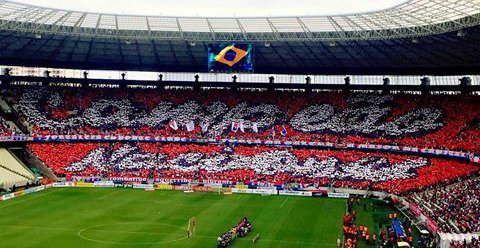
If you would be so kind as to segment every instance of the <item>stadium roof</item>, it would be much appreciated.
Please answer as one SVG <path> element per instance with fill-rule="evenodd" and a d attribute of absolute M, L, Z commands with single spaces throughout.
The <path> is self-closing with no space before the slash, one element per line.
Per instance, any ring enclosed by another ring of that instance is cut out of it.
<path fill-rule="evenodd" d="M 327 0 L 299 0 L 295 1 L 287 0 L 248 0 L 236 1 L 233 5 L 231 1 L 219 0 L 183 0 L 167 1 L 135 0 L 134 5 L 131 0 L 104 0 L 100 1 L 96 0 L 64 0 L 60 1 L 56 0 L 13 0 L 15 1 L 40 6 L 84 12 L 91 12 L 109 14 L 159 16 L 192 17 L 249 17 L 298 16 L 319 15 L 337 15 L 378 11 L 393 7 L 410 0 L 337 0 L 333 1 Z"/>
<path fill-rule="evenodd" d="M 479 74 L 480 67 L 480 0 L 411 0 L 393 8 L 377 12 L 339 16 L 326 16 L 243 18 L 161 17 L 86 13 L 33 6 L 6 0 L 0 0 L 0 64 L 7 65 L 81 69 L 179 72 L 206 72 L 208 44 L 219 42 L 245 42 L 254 44 L 254 67 L 256 73 L 327 74 L 424 75 L 428 74 L 441 75 Z"/>
<path fill-rule="evenodd" d="M 397 6 L 376 12 L 346 15 L 328 16 L 270 17 L 222 18 L 218 17 L 177 17 L 155 16 L 121 15 L 81 12 L 41 7 L 5 0 L 0 0 L 0 28 L 5 30 L 40 33 L 89 36 L 146 39 L 209 41 L 328 41 L 371 40 L 425 36 L 439 34 L 459 30 L 480 24 L 480 0 L 411 0 Z"/>

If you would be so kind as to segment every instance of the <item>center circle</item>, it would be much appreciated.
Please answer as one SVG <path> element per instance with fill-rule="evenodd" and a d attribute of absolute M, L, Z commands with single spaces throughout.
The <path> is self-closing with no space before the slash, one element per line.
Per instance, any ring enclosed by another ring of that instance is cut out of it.
<path fill-rule="evenodd" d="M 151 223 L 129 222 L 124 222 L 122 223 L 104 224 L 91 226 L 80 230 L 77 234 L 80 238 L 93 242 L 111 244 L 137 245 L 146 244 L 160 244 L 177 242 L 188 239 L 187 234 L 187 230 L 179 226 L 162 223 Z"/>

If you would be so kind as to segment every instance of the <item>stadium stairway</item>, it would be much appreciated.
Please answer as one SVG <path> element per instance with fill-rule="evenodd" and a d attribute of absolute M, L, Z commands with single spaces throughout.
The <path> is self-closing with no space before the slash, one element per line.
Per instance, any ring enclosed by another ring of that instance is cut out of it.
<path fill-rule="evenodd" d="M 36 178 L 32 172 L 13 154 L 8 150 L 4 148 L 0 148 L 0 186 L 6 189 L 10 188 L 14 185 L 19 186 L 23 186 L 29 183 L 34 182 Z"/>
<path fill-rule="evenodd" d="M 8 104 L 4 99 L 0 97 L 0 107 L 3 112 L 7 114 L 10 114 L 12 111 L 11 107 Z"/>
<path fill-rule="evenodd" d="M 14 130 L 20 130 L 23 134 L 28 134 L 30 129 L 28 125 L 20 120 L 18 113 L 15 108 L 11 107 L 4 99 L 0 97 L 0 112 L 1 114 L 5 119 L 6 120 L 11 123 L 10 125 L 12 126 Z"/>
<path fill-rule="evenodd" d="M 9 151 L 25 164 L 28 168 L 36 168 L 40 172 L 42 176 L 58 181 L 59 180 L 54 173 L 49 167 L 45 165 L 43 161 L 39 160 L 30 150 L 24 147 L 10 147 Z"/>

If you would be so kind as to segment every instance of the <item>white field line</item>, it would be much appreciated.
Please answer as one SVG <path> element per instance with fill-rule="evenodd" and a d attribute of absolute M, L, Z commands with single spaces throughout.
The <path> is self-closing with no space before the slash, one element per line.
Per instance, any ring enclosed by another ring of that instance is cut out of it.
<path fill-rule="evenodd" d="M 99 197 L 96 199 L 102 200 L 100 199 L 104 199 L 111 196 L 119 193 L 120 191 L 121 190 L 118 190 L 110 192 L 109 193 Z"/>
<path fill-rule="evenodd" d="M 280 208 L 281 209 L 284 207 L 288 199 L 289 198 L 285 198 L 285 199 L 281 205 Z"/>

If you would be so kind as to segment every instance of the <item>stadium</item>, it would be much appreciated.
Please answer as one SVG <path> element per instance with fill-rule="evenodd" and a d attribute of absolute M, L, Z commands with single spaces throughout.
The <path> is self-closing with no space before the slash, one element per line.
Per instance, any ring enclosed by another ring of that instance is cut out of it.
<path fill-rule="evenodd" d="M 361 0 L 325 3 L 321 1 L 249 1 L 236 3 L 239 14 L 228 12 L 233 5 L 212 1 L 179 0 L 174 3 L 119 1 L 52 1 L 0 0 L 0 247 L 290 247 L 408 247 L 475 248 L 480 246 L 480 0 L 406 0 L 368 6 L 380 1 Z M 124 3 L 129 12 L 116 11 Z M 321 12 L 336 6 L 338 12 Z"/>

